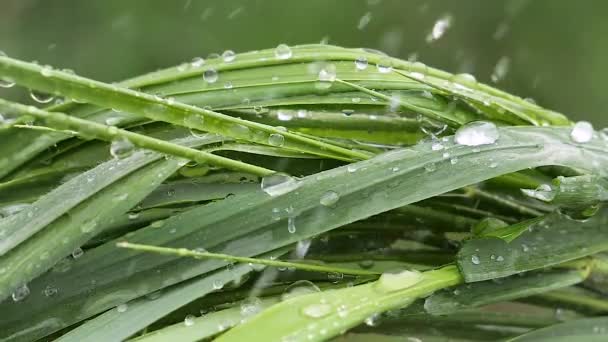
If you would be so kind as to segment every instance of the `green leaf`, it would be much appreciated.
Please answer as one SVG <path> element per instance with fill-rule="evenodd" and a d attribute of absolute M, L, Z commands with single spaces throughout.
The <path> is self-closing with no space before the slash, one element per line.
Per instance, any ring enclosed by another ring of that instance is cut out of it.
<path fill-rule="evenodd" d="M 594 318 L 588 318 L 571 321 L 536 330 L 508 340 L 513 342 L 542 341 L 583 341 L 588 342 L 595 341 L 599 342 L 608 339 L 608 317 L 596 317 Z"/>

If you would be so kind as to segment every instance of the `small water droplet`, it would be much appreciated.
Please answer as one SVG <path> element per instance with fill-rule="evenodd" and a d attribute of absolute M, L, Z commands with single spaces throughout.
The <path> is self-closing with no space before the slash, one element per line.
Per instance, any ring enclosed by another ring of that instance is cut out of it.
<path fill-rule="evenodd" d="M 275 173 L 270 175 L 263 178 L 261 182 L 261 189 L 266 193 L 271 196 L 278 196 L 289 192 L 297 188 L 299 185 L 298 181 L 294 178 L 286 174 L 282 173 Z"/>
<path fill-rule="evenodd" d="M 311 282 L 307 280 L 298 280 L 290 285 L 286 288 L 281 296 L 282 301 L 287 299 L 303 295 L 320 292 L 321 291 L 318 286 Z"/>
<path fill-rule="evenodd" d="M 288 59 L 292 57 L 292 51 L 290 47 L 285 44 L 279 44 L 275 49 L 275 57 L 280 60 L 284 60 Z"/>
<path fill-rule="evenodd" d="M 110 146 L 110 153 L 114 158 L 121 159 L 125 158 L 131 155 L 135 149 L 135 145 L 134 145 L 126 138 L 120 138 L 113 141 Z"/>
<path fill-rule="evenodd" d="M 504 257 L 499 255 L 496 257 L 496 261 L 499 262 L 500 262 L 504 261 Z"/>
<path fill-rule="evenodd" d="M 364 56 L 360 56 L 355 59 L 354 63 L 357 70 L 365 70 L 368 66 L 368 61 L 366 57 Z"/>
<path fill-rule="evenodd" d="M 50 77 L 52 74 L 53 70 L 51 66 L 50 65 L 46 65 L 42 67 L 40 72 L 42 76 L 46 77 Z"/>
<path fill-rule="evenodd" d="M 80 258 L 84 253 L 85 252 L 81 249 L 83 248 L 77 247 L 79 248 L 74 249 L 71 254 L 74 259 Z"/>
<path fill-rule="evenodd" d="M 270 145 L 279 147 L 284 145 L 285 139 L 283 135 L 275 133 L 271 134 L 270 133 L 268 140 L 268 144 Z"/>
<path fill-rule="evenodd" d="M 204 65 L 205 63 L 205 62 L 204 58 L 200 57 L 195 57 L 191 62 L 191 66 L 197 68 L 198 68 Z"/>
<path fill-rule="evenodd" d="M 573 127 L 571 131 L 570 136 L 573 141 L 577 143 L 586 143 L 590 141 L 593 137 L 594 130 L 592 124 L 586 121 L 578 121 Z"/>
<path fill-rule="evenodd" d="M 289 112 L 280 110 L 277 113 L 277 119 L 281 121 L 288 121 L 292 120 L 293 116 L 293 114 Z"/>
<path fill-rule="evenodd" d="M 230 50 L 227 50 L 222 53 L 222 57 L 224 62 L 229 63 L 235 60 L 236 59 L 236 55 L 234 51 Z"/>
<path fill-rule="evenodd" d="M 240 313 L 242 317 L 247 318 L 257 314 L 257 313 L 261 312 L 262 308 L 262 302 L 259 298 L 255 297 L 251 297 L 246 299 L 241 303 L 240 308 Z"/>
<path fill-rule="evenodd" d="M 311 304 L 307 306 L 302 309 L 302 313 L 306 316 L 313 318 L 319 318 L 324 317 L 328 315 L 332 312 L 332 308 L 329 304 L 323 303 L 320 303 L 316 304 Z"/>
<path fill-rule="evenodd" d="M 15 289 L 15 290 L 12 294 L 12 298 L 14 302 L 18 302 L 23 300 L 30 294 L 30 290 L 28 286 L 24 284 L 24 285 L 21 286 Z"/>
<path fill-rule="evenodd" d="M 331 207 L 333 206 L 339 201 L 340 197 L 338 193 L 334 191 L 330 190 L 328 191 L 327 191 L 321 196 L 320 200 L 320 204 L 326 207 Z"/>
<path fill-rule="evenodd" d="M 457 164 L 458 162 L 458 158 L 456 157 L 454 157 L 450 159 L 450 163 L 453 165 Z"/>
<path fill-rule="evenodd" d="M 287 226 L 288 231 L 290 234 L 294 234 L 295 233 L 297 229 L 295 223 L 295 217 L 288 217 Z"/>
<path fill-rule="evenodd" d="M 416 62 L 411 65 L 410 70 L 410 76 L 415 79 L 422 80 L 425 78 L 428 72 L 428 65 L 427 67 L 424 63 L 418 62 Z"/>
<path fill-rule="evenodd" d="M 498 130 L 495 124 L 491 122 L 481 121 L 473 121 L 461 127 L 456 131 L 454 140 L 457 144 L 469 146 L 477 146 L 495 143 L 499 136 Z"/>
<path fill-rule="evenodd" d="M 16 84 L 11 79 L 5 78 L 0 78 L 0 87 L 5 88 L 10 88 L 14 86 Z M 0 50 L 0 57 L 5 57 L 7 56 L 4 52 Z"/>
<path fill-rule="evenodd" d="M 424 167 L 427 172 L 432 172 L 436 171 L 436 164 L 432 162 L 425 164 L 425 166 Z"/>
<path fill-rule="evenodd" d="M 389 57 L 385 57 L 381 59 L 380 59 L 377 64 L 377 70 L 381 73 L 388 73 L 392 71 L 392 61 Z"/>
<path fill-rule="evenodd" d="M 207 68 L 203 73 L 203 77 L 204 81 L 210 84 L 214 83 L 218 80 L 219 76 L 218 72 L 213 68 Z"/>
<path fill-rule="evenodd" d="M 228 81 L 224 83 L 224 88 L 227 89 L 232 89 L 233 87 L 233 86 L 232 82 Z"/>
<path fill-rule="evenodd" d="M 221 280 L 215 280 L 213 283 L 213 289 L 217 290 L 222 289 L 224 284 L 223 283 Z"/>
<path fill-rule="evenodd" d="M 478 256 L 479 255 L 473 254 L 471 257 L 471 262 L 476 265 L 479 265 L 480 264 L 480 260 Z"/>
<path fill-rule="evenodd" d="M 524 194 L 530 197 L 538 199 L 545 202 L 550 202 L 555 198 L 556 194 L 551 185 L 547 184 L 540 184 L 537 188 L 533 190 L 529 189 L 520 189 Z"/>
<path fill-rule="evenodd" d="M 44 290 L 43 292 L 46 297 L 51 297 L 58 293 L 58 289 L 50 285 L 47 285 Z"/>
<path fill-rule="evenodd" d="M 184 319 L 184 325 L 187 326 L 191 326 L 195 324 L 195 316 L 193 315 L 187 315 Z"/>
<path fill-rule="evenodd" d="M 327 89 L 331 87 L 336 78 L 336 70 L 335 65 L 331 64 L 330 64 L 321 69 L 318 74 L 318 81 L 320 81 L 316 83 L 316 88 L 322 90 Z"/>
<path fill-rule="evenodd" d="M 443 149 L 444 147 L 440 142 L 436 142 L 432 144 L 431 149 L 434 151 L 439 151 Z"/>
<path fill-rule="evenodd" d="M 116 307 L 117 312 L 122 313 L 126 312 L 128 308 L 128 305 L 125 303 L 121 304 Z"/>

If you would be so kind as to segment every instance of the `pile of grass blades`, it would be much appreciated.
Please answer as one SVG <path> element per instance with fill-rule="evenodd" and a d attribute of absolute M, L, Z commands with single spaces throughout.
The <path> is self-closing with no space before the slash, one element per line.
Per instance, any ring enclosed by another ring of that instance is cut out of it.
<path fill-rule="evenodd" d="M 608 337 L 606 287 L 608 276 L 608 209 L 603 204 L 608 198 L 608 135 L 585 122 L 573 123 L 563 115 L 478 82 L 470 74 L 453 75 L 421 64 L 403 61 L 375 51 L 323 45 L 281 46 L 273 49 L 201 59 L 110 85 L 78 76 L 72 72 L 0 56 L 0 86 L 25 86 L 39 103 L 56 103 L 47 107 L 34 107 L 0 99 L 0 340 L 7 341 L 57 340 L 62 341 L 197 341 L 211 339 L 222 341 L 363 341 L 494 340 L 502 337 L 521 342 L 558 336 L 575 340 Z"/>

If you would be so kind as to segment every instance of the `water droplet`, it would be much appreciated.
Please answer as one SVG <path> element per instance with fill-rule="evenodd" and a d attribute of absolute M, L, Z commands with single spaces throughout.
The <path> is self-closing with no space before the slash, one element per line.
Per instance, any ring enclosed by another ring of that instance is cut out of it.
<path fill-rule="evenodd" d="M 509 69 L 510 64 L 510 60 L 508 57 L 504 56 L 499 59 L 499 60 L 495 66 L 492 74 L 491 77 L 492 82 L 496 83 L 502 80 L 506 75 Z"/>
<path fill-rule="evenodd" d="M 232 82 L 228 81 L 224 83 L 224 88 L 227 89 L 232 89 L 233 87 L 233 86 Z"/>
<path fill-rule="evenodd" d="M 498 130 L 495 124 L 491 122 L 481 121 L 474 121 L 463 126 L 458 129 L 455 134 L 455 141 L 457 144 L 469 146 L 477 146 L 495 143 L 499 136 Z"/>
<path fill-rule="evenodd" d="M 318 81 L 316 85 L 317 90 L 318 89 L 322 89 L 322 90 L 330 88 L 336 78 L 336 69 L 334 65 L 330 64 L 321 69 L 318 74 Z"/>
<path fill-rule="evenodd" d="M 34 90 L 30 90 L 30 97 L 35 101 L 42 104 L 50 103 L 54 98 L 51 94 L 48 94 L 40 92 Z"/>
<path fill-rule="evenodd" d="M 295 217 L 288 217 L 287 226 L 288 231 L 290 234 L 294 234 L 295 233 L 297 229 L 295 223 Z"/>
<path fill-rule="evenodd" d="M 270 145 L 279 147 L 284 145 L 285 139 L 283 135 L 275 133 L 272 134 L 271 133 L 268 139 L 268 144 Z"/>
<path fill-rule="evenodd" d="M 376 283 L 375 286 L 377 289 L 383 292 L 392 292 L 408 288 L 420 282 L 423 278 L 423 276 L 419 271 L 415 271 L 406 270 L 398 273 L 392 273 L 386 272 L 382 274 Z"/>
<path fill-rule="evenodd" d="M 281 296 L 282 301 L 287 299 L 303 295 L 320 292 L 321 291 L 318 286 L 311 282 L 307 280 L 298 280 L 290 285 L 286 288 Z"/>
<path fill-rule="evenodd" d="M 427 172 L 432 172 L 436 171 L 436 164 L 432 162 L 425 164 L 425 166 L 424 167 Z"/>
<path fill-rule="evenodd" d="M 410 76 L 415 79 L 422 80 L 425 78 L 428 72 L 428 66 L 420 62 L 416 62 L 411 65 L 410 70 Z"/>
<path fill-rule="evenodd" d="M 198 68 L 204 65 L 205 63 L 205 62 L 204 58 L 200 57 L 194 57 L 191 63 L 192 68 L 193 67 Z"/>
<path fill-rule="evenodd" d="M 328 315 L 332 312 L 332 308 L 329 304 L 323 303 L 320 303 L 316 304 L 311 304 L 303 308 L 302 313 L 306 316 L 313 318 L 320 318 Z"/>
<path fill-rule="evenodd" d="M 440 142 L 436 142 L 432 144 L 431 149 L 434 151 L 438 151 L 443 149 L 444 147 Z"/>
<path fill-rule="evenodd" d="M 499 256 L 496 257 L 496 261 L 499 262 L 500 262 L 504 261 L 504 257 L 499 255 Z"/>
<path fill-rule="evenodd" d="M 18 302 L 23 300 L 30 294 L 30 290 L 28 286 L 24 284 L 24 285 L 21 286 L 15 289 L 16 290 L 12 293 L 12 297 L 13 301 Z"/>
<path fill-rule="evenodd" d="M 215 280 L 213 283 L 213 289 L 217 290 L 222 289 L 224 284 L 223 283 L 221 280 Z"/>
<path fill-rule="evenodd" d="M 5 88 L 9 88 L 14 86 L 15 84 L 16 83 L 11 80 L 6 78 L 0 78 L 0 87 Z M 4 52 L 0 50 L 0 57 L 5 57 L 7 56 Z"/>
<path fill-rule="evenodd" d="M 50 65 L 46 65 L 42 67 L 40 72 L 42 76 L 46 77 L 50 77 L 52 74 L 53 70 L 51 66 Z"/>
<path fill-rule="evenodd" d="M 380 59 L 377 64 L 377 70 L 381 73 L 388 73 L 392 71 L 392 61 L 389 57 L 385 57 L 381 59 Z"/>
<path fill-rule="evenodd" d="M 521 246 L 523 252 L 527 252 L 529 251 L 529 247 L 527 245 L 523 244 Z"/>
<path fill-rule="evenodd" d="M 77 247 L 79 248 L 74 249 L 71 254 L 74 259 L 80 258 L 84 253 L 85 252 L 81 249 L 83 248 Z"/>
<path fill-rule="evenodd" d="M 533 190 L 529 189 L 520 189 L 524 194 L 530 197 L 538 199 L 542 201 L 549 202 L 554 199 L 556 194 L 551 185 L 547 184 L 540 184 L 537 188 Z"/>
<path fill-rule="evenodd" d="M 117 312 L 122 313 L 126 312 L 128 308 L 128 305 L 125 303 L 121 304 L 116 307 Z"/>
<path fill-rule="evenodd" d="M 292 57 L 292 51 L 290 47 L 285 44 L 280 44 L 275 48 L 275 52 L 274 53 L 276 58 L 280 60 L 284 60 L 288 59 Z"/>
<path fill-rule="evenodd" d="M 261 189 L 266 193 L 271 196 L 278 196 L 289 192 L 297 188 L 299 185 L 298 181 L 294 178 L 286 174 L 282 173 L 275 173 L 270 175 L 263 178 L 261 182 Z"/>
<path fill-rule="evenodd" d="M 570 136 L 573 141 L 577 143 L 586 143 L 590 141 L 593 137 L 594 130 L 592 124 L 586 121 L 578 121 L 573 127 L 571 131 Z"/>
<path fill-rule="evenodd" d="M 449 14 L 445 14 L 439 18 L 435 23 L 430 33 L 427 35 L 426 40 L 427 43 L 431 43 L 441 38 L 450 27 L 452 23 L 452 16 Z"/>
<path fill-rule="evenodd" d="M 458 158 L 456 157 L 454 157 L 450 159 L 450 163 L 453 165 L 457 164 L 458 160 Z"/>
<path fill-rule="evenodd" d="M 210 84 L 214 83 L 218 80 L 219 76 L 218 72 L 213 68 L 207 68 L 203 73 L 203 77 L 204 81 Z"/>
<path fill-rule="evenodd" d="M 121 159 L 125 158 L 131 155 L 135 149 L 135 145 L 134 145 L 126 138 L 120 138 L 113 141 L 110 146 L 110 153 L 114 158 Z"/>
<path fill-rule="evenodd" d="M 191 326 L 195 324 L 195 316 L 193 315 L 187 315 L 184 319 L 184 325 L 187 326 Z"/>
<path fill-rule="evenodd" d="M 360 267 L 364 269 L 368 269 L 373 267 L 375 263 L 374 260 L 370 259 L 366 260 L 363 260 L 358 263 L 359 267 Z"/>
<path fill-rule="evenodd" d="M 326 207 L 330 207 L 333 206 L 339 201 L 340 197 L 338 193 L 334 191 L 330 190 L 328 191 L 327 191 L 321 196 L 320 200 L 320 204 Z"/>
<path fill-rule="evenodd" d="M 478 256 L 475 254 L 474 253 L 471 257 L 471 262 L 476 265 L 479 265 L 480 264 L 480 260 Z"/>
<path fill-rule="evenodd" d="M 292 120 L 293 116 L 293 114 L 292 113 L 280 110 L 277 112 L 277 116 L 278 120 L 283 121 L 288 121 Z"/>
<path fill-rule="evenodd" d="M 51 297 L 58 293 L 58 289 L 50 285 L 47 285 L 44 290 L 43 292 L 46 297 Z"/>
<path fill-rule="evenodd" d="M 368 61 L 366 57 L 364 56 L 360 56 L 355 59 L 354 63 L 357 70 L 365 70 L 368 66 Z"/>
<path fill-rule="evenodd" d="M 224 62 L 229 63 L 235 60 L 236 59 L 236 55 L 234 51 L 230 50 L 227 50 L 222 53 L 222 57 Z"/>
<path fill-rule="evenodd" d="M 365 319 L 364 322 L 367 326 L 373 327 L 379 325 L 379 314 L 373 314 Z"/>

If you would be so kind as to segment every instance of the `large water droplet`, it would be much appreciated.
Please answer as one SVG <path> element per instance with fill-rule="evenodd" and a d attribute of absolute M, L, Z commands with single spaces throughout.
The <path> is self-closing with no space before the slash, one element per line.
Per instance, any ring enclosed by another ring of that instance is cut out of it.
<path fill-rule="evenodd" d="M 235 52 L 231 50 L 227 50 L 222 53 L 222 57 L 224 62 L 229 63 L 235 60 L 236 56 Z"/>
<path fill-rule="evenodd" d="M 419 271 L 413 271 L 406 270 L 398 273 L 390 273 L 386 272 L 382 274 L 376 283 L 375 286 L 377 289 L 383 292 L 392 292 L 408 288 L 418 283 L 422 280 L 423 276 Z"/>
<path fill-rule="evenodd" d="M 287 299 L 303 295 L 320 292 L 321 291 L 318 286 L 311 282 L 307 280 L 298 280 L 286 288 L 281 296 L 282 301 Z"/>
<path fill-rule="evenodd" d="M 495 124 L 491 122 L 481 121 L 474 121 L 463 126 L 458 129 L 455 134 L 455 141 L 457 144 L 469 146 L 477 146 L 495 143 L 499 136 L 498 130 Z"/>
<path fill-rule="evenodd" d="M 573 127 L 571 131 L 570 136 L 573 141 L 577 143 L 586 143 L 590 141 L 593 137 L 594 130 L 592 124 L 586 121 L 578 121 Z"/>
<path fill-rule="evenodd" d="M 58 289 L 50 285 L 47 285 L 44 290 L 43 293 L 46 297 L 51 297 L 58 293 Z"/>
<path fill-rule="evenodd" d="M 203 80 L 210 84 L 214 83 L 218 80 L 219 76 L 218 72 L 213 68 L 208 68 L 210 69 L 206 69 L 203 73 Z"/>
<path fill-rule="evenodd" d="M 120 159 L 125 158 L 131 155 L 135 149 L 135 145 L 126 138 L 120 138 L 113 141 L 110 146 L 110 154 L 115 158 Z"/>
<path fill-rule="evenodd" d="M 269 195 L 274 197 L 287 193 L 295 189 L 299 186 L 299 182 L 294 178 L 286 174 L 282 173 L 274 173 L 263 178 L 261 184 L 261 189 Z"/>
<path fill-rule="evenodd" d="M 358 57 L 357 57 L 354 63 L 357 70 L 365 70 L 368 66 L 368 61 L 366 57 L 364 56 L 360 56 Z"/>
<path fill-rule="evenodd" d="M 283 135 L 275 133 L 272 134 L 271 133 L 268 139 L 268 144 L 270 145 L 279 147 L 284 145 L 284 143 L 285 139 Z"/>
<path fill-rule="evenodd" d="M 324 206 L 329 207 L 333 206 L 339 201 L 340 197 L 338 193 L 334 191 L 330 190 L 328 191 L 327 191 L 321 196 L 320 200 L 320 204 Z"/>
<path fill-rule="evenodd" d="M 50 94 L 48 94 L 40 92 L 34 90 L 30 90 L 30 97 L 35 101 L 42 104 L 50 103 L 54 98 L 55 97 Z"/>
<path fill-rule="evenodd" d="M 320 318 L 328 315 L 332 312 L 332 308 L 331 305 L 324 303 L 319 303 L 317 304 L 311 304 L 307 306 L 302 309 L 302 313 L 306 316 L 313 318 Z"/>
<path fill-rule="evenodd" d="M 21 286 L 15 289 L 16 290 L 12 293 L 12 297 L 13 301 L 18 302 L 23 300 L 30 294 L 30 290 L 28 286 L 24 284 L 24 285 Z"/>
<path fill-rule="evenodd" d="M 275 49 L 275 57 L 280 60 L 284 60 L 288 59 L 292 57 L 292 51 L 290 47 L 285 44 L 279 44 Z"/>

